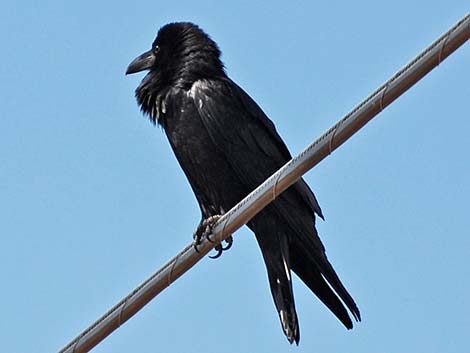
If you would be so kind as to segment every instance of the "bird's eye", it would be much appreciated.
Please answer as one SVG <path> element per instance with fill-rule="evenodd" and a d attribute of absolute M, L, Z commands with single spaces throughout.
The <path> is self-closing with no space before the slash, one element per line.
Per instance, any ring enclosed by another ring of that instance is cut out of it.
<path fill-rule="evenodd" d="M 160 49 L 160 48 L 157 44 L 153 49 L 153 53 L 155 54 L 159 53 Z"/>

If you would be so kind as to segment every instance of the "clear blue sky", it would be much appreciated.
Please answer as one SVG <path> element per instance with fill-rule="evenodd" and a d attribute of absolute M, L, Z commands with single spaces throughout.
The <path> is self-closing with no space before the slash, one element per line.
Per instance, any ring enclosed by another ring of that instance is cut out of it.
<path fill-rule="evenodd" d="M 468 1 L 368 1 L 338 2 L 168 1 L 113 2 L 7 1 L 2 4 L 0 15 L 0 99 L 0 277 L 2 281 L 0 335 L 3 353 L 56 352 L 188 243 L 199 218 L 198 206 L 161 130 L 152 126 L 139 112 L 133 92 L 143 75 L 123 76 L 128 63 L 138 54 L 148 49 L 159 27 L 169 21 L 188 20 L 198 23 L 219 43 L 229 75 L 253 96 L 271 118 L 293 153 L 297 153 L 470 10 Z M 246 228 L 236 233 L 234 248 L 217 261 L 205 259 L 100 345 L 93 352 L 215 352 L 430 353 L 467 351 L 470 328 L 470 216 L 469 109 L 470 47 L 468 43 L 305 177 L 321 203 L 327 221 L 317 223 L 330 259 L 361 309 L 364 321 L 348 332 L 296 278 L 294 288 L 301 329 L 300 347 L 290 346 L 284 337 L 271 299 L 262 258 L 252 235 Z"/>

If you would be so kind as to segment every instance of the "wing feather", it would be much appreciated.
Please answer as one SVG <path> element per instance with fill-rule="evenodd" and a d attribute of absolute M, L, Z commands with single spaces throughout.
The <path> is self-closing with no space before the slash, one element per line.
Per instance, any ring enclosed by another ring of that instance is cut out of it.
<path fill-rule="evenodd" d="M 229 79 L 224 80 L 201 80 L 196 82 L 191 89 L 190 93 L 198 110 L 201 119 L 215 146 L 226 155 L 229 162 L 237 175 L 251 191 L 291 159 L 291 155 L 276 130 L 274 125 L 257 104 L 238 86 Z M 322 212 L 313 193 L 302 178 L 295 184 L 294 188 L 311 210 L 323 218 Z"/>

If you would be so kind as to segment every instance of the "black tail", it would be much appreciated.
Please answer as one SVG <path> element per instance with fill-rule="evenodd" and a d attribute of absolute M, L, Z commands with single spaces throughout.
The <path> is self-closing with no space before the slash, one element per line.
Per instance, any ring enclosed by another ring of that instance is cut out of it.
<path fill-rule="evenodd" d="M 291 242 L 290 251 L 292 262 L 292 269 L 312 291 L 335 315 L 344 325 L 346 328 L 351 329 L 353 324 L 343 304 L 338 297 L 339 296 L 344 303 L 349 309 L 356 321 L 361 321 L 359 309 L 350 295 L 340 281 L 332 266 L 329 262 L 324 252 L 320 254 L 314 249 L 315 256 L 312 255 L 312 245 L 308 238 L 303 238 L 299 243 L 298 239 Z"/>
<path fill-rule="evenodd" d="M 310 289 L 334 314 L 348 329 L 352 328 L 353 324 L 344 305 L 348 308 L 356 321 L 361 321 L 360 312 L 353 299 L 344 287 L 326 256 L 324 248 L 318 236 L 312 215 L 297 209 L 297 213 L 280 215 L 276 207 L 271 204 L 252 219 L 248 226 L 254 231 L 265 261 L 271 290 L 284 332 L 291 344 L 294 340 L 298 345 L 300 334 L 292 290 L 291 277 L 291 268 Z"/>
<path fill-rule="evenodd" d="M 276 228 L 276 224 L 266 213 L 263 217 L 257 216 L 249 223 L 249 227 L 254 231 L 266 265 L 270 287 L 274 302 L 278 312 L 283 330 L 290 343 L 294 342 L 299 343 L 300 335 L 292 288 L 289 255 L 288 239 L 284 234 L 280 233 L 280 229 Z"/>
<path fill-rule="evenodd" d="M 341 282 L 332 266 L 328 260 L 322 243 L 318 236 L 313 217 L 305 215 L 300 223 L 298 218 L 295 226 L 289 216 L 287 221 L 293 226 L 294 230 L 290 239 L 289 248 L 290 252 L 292 269 L 312 291 L 337 317 L 349 330 L 354 326 L 343 304 L 344 303 L 351 313 L 356 321 L 360 321 L 361 319 L 359 310 L 353 299 Z"/>

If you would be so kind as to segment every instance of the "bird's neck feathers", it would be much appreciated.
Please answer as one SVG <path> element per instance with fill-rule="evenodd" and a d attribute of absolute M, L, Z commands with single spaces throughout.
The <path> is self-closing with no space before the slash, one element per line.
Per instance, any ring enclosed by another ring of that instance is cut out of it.
<path fill-rule="evenodd" d="M 160 118 L 165 111 L 165 108 L 162 104 L 165 96 L 172 87 L 164 82 L 158 73 L 151 71 L 145 77 L 135 91 L 135 95 L 142 112 L 148 115 L 150 119 L 154 124 L 160 122 Z"/>

